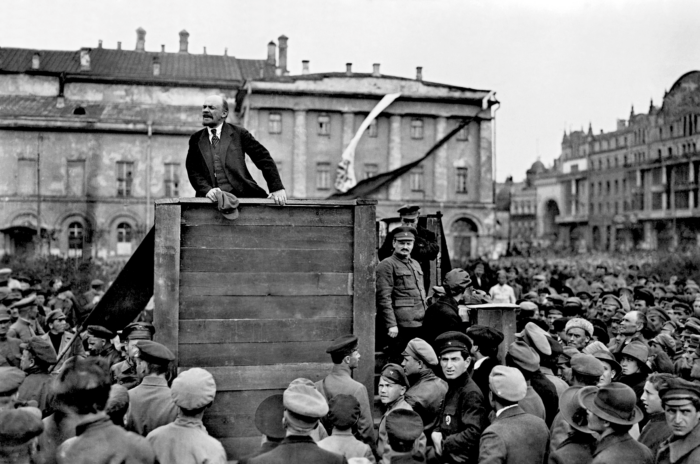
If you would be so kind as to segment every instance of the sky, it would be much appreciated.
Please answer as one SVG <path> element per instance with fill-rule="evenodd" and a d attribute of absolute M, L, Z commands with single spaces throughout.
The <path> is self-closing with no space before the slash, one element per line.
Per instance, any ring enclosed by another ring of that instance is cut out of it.
<path fill-rule="evenodd" d="M 146 50 L 158 51 L 163 43 L 168 51 L 178 51 L 179 31 L 188 30 L 190 53 L 222 54 L 227 47 L 229 55 L 244 58 L 265 59 L 267 43 L 283 34 L 289 37 L 288 67 L 293 75 L 301 72 L 301 60 L 310 60 L 311 72 L 343 71 L 348 61 L 356 72 L 371 72 L 373 62 L 381 64 L 381 73 L 415 78 L 415 66 L 422 66 L 424 80 L 493 91 L 501 104 L 496 114 L 496 171 L 499 182 L 511 174 L 516 181 L 524 179 L 525 172 L 537 158 L 549 166 L 559 155 L 563 131 L 585 129 L 592 123 L 594 134 L 615 129 L 617 118 L 628 119 L 632 105 L 637 113 L 648 111 L 651 98 L 659 106 L 664 93 L 685 72 L 700 69 L 700 2 L 693 0 L 259 0 L 211 0 L 204 2 L 173 0 L 63 0 L 0 0 L 0 47 L 70 50 L 96 46 L 100 39 L 106 48 L 115 48 L 118 40 L 126 50 L 135 48 L 137 27 L 146 29 Z"/>

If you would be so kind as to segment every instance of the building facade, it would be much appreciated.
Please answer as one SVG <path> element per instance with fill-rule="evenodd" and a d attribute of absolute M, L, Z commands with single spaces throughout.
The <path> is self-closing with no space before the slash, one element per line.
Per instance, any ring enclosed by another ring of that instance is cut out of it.
<path fill-rule="evenodd" d="M 493 170 L 493 92 L 423 81 L 420 68 L 414 80 L 381 74 L 377 64 L 371 73 L 353 73 L 349 64 L 345 73 L 309 74 L 307 61 L 301 75 L 290 75 L 287 69 L 287 37 L 268 43 L 266 59 L 240 59 L 232 56 L 189 53 L 187 31 L 180 32 L 180 48 L 175 52 L 145 50 L 146 31 L 138 29 L 134 50 L 99 47 L 74 51 L 57 51 L 0 48 L 0 196 L 0 248 L 5 254 L 41 253 L 111 259 L 126 259 L 153 224 L 153 201 L 158 198 L 195 196 L 186 175 L 184 163 L 189 135 L 201 128 L 201 104 L 206 96 L 215 93 L 226 96 L 231 109 L 229 121 L 244 125 L 272 152 L 290 198 L 326 198 L 334 192 L 335 171 L 342 153 L 366 115 L 386 93 L 402 92 L 400 97 L 371 125 L 357 147 L 355 169 L 358 180 L 397 168 L 423 155 L 464 117 L 472 122 L 426 161 L 377 195 L 379 218 L 395 216 L 397 207 L 406 202 L 421 204 L 427 214 L 441 210 L 451 250 L 468 259 L 486 251 L 493 241 L 494 217 Z M 256 168 L 251 165 L 251 173 L 266 187 Z"/>

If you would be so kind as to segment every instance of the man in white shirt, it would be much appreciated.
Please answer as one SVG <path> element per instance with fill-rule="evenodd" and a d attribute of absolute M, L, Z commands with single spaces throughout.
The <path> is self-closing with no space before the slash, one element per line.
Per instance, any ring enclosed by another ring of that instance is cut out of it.
<path fill-rule="evenodd" d="M 507 303 L 514 304 L 516 301 L 514 290 L 511 286 L 507 285 L 507 273 L 503 270 L 499 270 L 497 276 L 498 280 L 498 284 L 493 286 L 490 290 L 490 294 L 493 303 Z"/>

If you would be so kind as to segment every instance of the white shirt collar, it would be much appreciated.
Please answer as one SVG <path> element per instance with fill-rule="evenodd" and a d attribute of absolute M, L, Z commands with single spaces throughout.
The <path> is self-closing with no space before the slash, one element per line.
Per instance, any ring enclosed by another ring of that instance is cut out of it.
<path fill-rule="evenodd" d="M 479 359 L 474 362 L 474 370 L 478 369 L 483 362 L 488 358 L 486 357 Z"/>
<path fill-rule="evenodd" d="M 207 127 L 208 135 L 210 143 L 212 139 L 212 130 L 216 130 L 217 137 L 221 138 L 223 123 L 222 121 L 217 127 L 213 128 Z"/>
<path fill-rule="evenodd" d="M 514 405 L 507 406 L 501 409 L 496 412 L 496 417 L 498 417 L 502 414 L 501 413 L 508 409 L 518 406 L 517 402 L 516 404 L 512 404 Z"/>

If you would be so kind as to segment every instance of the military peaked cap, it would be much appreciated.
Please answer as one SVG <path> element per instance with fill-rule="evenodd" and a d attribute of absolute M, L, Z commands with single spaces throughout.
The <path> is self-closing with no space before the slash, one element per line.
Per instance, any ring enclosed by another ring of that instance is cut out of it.
<path fill-rule="evenodd" d="M 326 353 L 333 354 L 331 353 L 348 352 L 352 352 L 358 345 L 358 336 L 351 334 L 349 334 L 336 338 L 326 350 Z"/>
<path fill-rule="evenodd" d="M 136 343 L 136 348 L 134 356 L 147 362 L 161 365 L 169 363 L 175 359 L 174 355 L 168 348 L 161 344 L 150 340 L 138 340 Z"/>
<path fill-rule="evenodd" d="M 692 382 L 676 377 L 668 378 L 666 385 L 662 386 L 659 395 L 664 404 L 672 404 L 685 403 L 690 400 L 700 400 L 700 384 Z"/>
<path fill-rule="evenodd" d="M 405 373 L 403 367 L 393 363 L 389 363 L 384 366 L 381 373 L 381 376 L 396 384 L 403 385 L 401 386 L 408 387 L 409 385 L 408 380 Z"/>
<path fill-rule="evenodd" d="M 406 226 L 401 226 L 394 229 L 394 240 L 415 240 L 416 234 L 416 229 L 412 227 Z"/>
<path fill-rule="evenodd" d="M 435 340 L 434 344 L 437 348 L 438 356 L 448 352 L 457 351 L 465 351 L 470 352 L 472 347 L 472 342 L 466 334 L 455 331 L 448 331 L 438 336 Z"/>
<path fill-rule="evenodd" d="M 152 340 L 153 336 L 155 332 L 155 328 L 152 323 L 144 322 L 135 322 L 126 326 L 122 331 L 121 338 L 128 340 Z"/>
<path fill-rule="evenodd" d="M 503 333 L 491 327 L 482 325 L 473 325 L 467 331 L 467 335 L 473 340 L 475 345 L 492 348 L 496 348 L 503 342 L 504 338 Z"/>
<path fill-rule="evenodd" d="M 116 334 L 110 330 L 104 327 L 95 325 L 88 326 L 88 331 L 89 335 L 107 340 L 110 340 L 115 337 Z"/>

